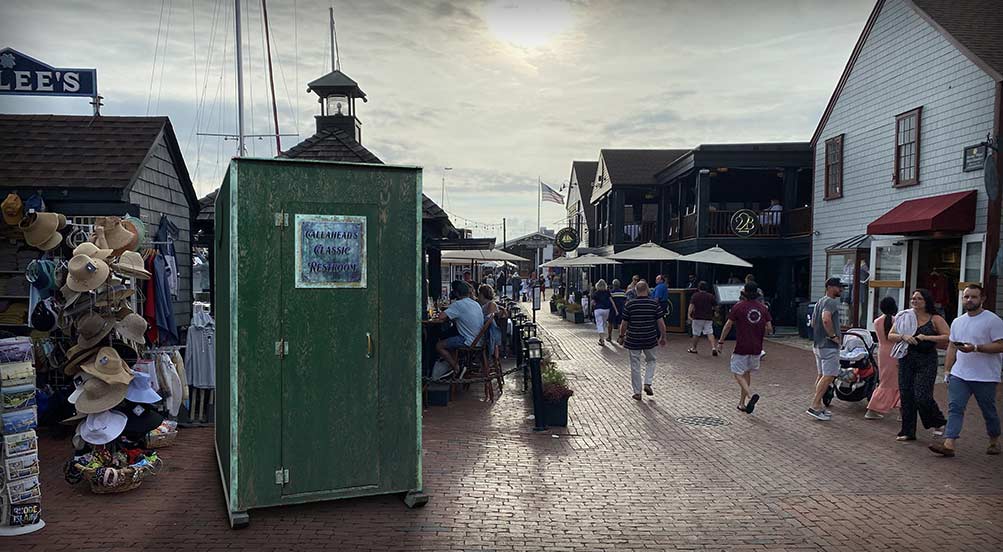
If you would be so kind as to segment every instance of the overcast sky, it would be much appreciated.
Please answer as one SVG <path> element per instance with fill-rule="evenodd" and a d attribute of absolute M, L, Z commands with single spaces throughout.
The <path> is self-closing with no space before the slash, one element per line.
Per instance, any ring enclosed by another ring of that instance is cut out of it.
<path fill-rule="evenodd" d="M 475 227 L 475 235 L 495 235 L 495 227 L 467 224 L 459 217 L 494 225 L 508 217 L 508 237 L 532 231 L 536 224 L 536 178 L 557 189 L 568 180 L 572 160 L 597 160 L 599 148 L 683 148 L 705 143 L 809 140 L 874 2 L 870 0 L 529 1 L 341 0 L 334 2 L 342 70 L 361 84 L 370 101 L 359 105 L 364 144 L 387 163 L 423 166 L 425 192 L 439 203 L 443 170 L 447 166 L 445 207 L 457 224 Z M 56 67 L 96 67 L 106 115 L 169 115 L 200 197 L 217 187 L 236 142 L 196 135 L 200 133 L 236 133 L 233 2 L 229 0 L 3 0 L 0 28 L 3 43 Z M 331 70 L 327 1 L 271 0 L 268 5 L 280 129 L 286 149 L 314 133 L 318 103 L 305 84 Z M 247 134 L 268 134 L 272 129 L 260 1 L 243 2 Z M 84 99 L 2 96 L 0 112 L 89 114 L 91 108 Z M 564 216 L 563 207 L 546 202 L 541 223 L 554 228 Z M 250 140 L 250 155 L 274 156 L 274 139 Z"/>

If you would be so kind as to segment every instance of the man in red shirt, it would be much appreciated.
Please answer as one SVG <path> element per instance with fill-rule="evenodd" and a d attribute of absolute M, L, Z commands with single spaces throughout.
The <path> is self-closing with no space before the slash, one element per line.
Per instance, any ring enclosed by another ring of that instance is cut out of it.
<path fill-rule="evenodd" d="M 737 410 L 752 414 L 760 397 L 751 391 L 751 374 L 760 368 L 760 356 L 766 332 L 772 333 L 772 320 L 769 311 L 764 304 L 758 301 L 759 289 L 755 282 L 747 282 L 742 293 L 742 300 L 731 309 L 728 319 L 722 331 L 722 340 L 717 347 L 720 352 L 724 340 L 734 325 L 736 332 L 736 345 L 730 361 L 730 368 L 741 389 L 740 401 Z"/>
<path fill-rule="evenodd" d="M 713 329 L 713 309 L 717 302 L 715 296 L 708 292 L 709 286 L 706 282 L 702 281 L 697 285 L 698 291 L 692 295 L 689 302 L 688 317 L 691 325 L 692 343 L 687 353 L 697 354 L 697 348 L 700 338 L 706 335 L 710 341 L 712 356 L 718 356 L 717 343 Z"/>

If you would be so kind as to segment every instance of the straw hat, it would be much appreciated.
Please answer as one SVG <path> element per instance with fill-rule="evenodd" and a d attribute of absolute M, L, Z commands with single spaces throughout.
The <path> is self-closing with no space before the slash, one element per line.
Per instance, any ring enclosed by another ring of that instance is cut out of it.
<path fill-rule="evenodd" d="M 51 250 L 60 244 L 63 236 L 57 232 L 62 222 L 65 227 L 65 216 L 61 219 L 59 214 L 47 212 L 30 213 L 20 221 L 19 226 L 24 234 L 25 240 L 28 244 L 44 251 Z"/>
<path fill-rule="evenodd" d="M 145 269 L 142 256 L 138 253 L 134 251 L 126 251 L 122 253 L 118 262 L 111 265 L 112 270 L 120 274 L 142 280 L 147 280 L 152 277 L 151 273 Z"/>
<path fill-rule="evenodd" d="M 114 306 L 129 298 L 135 294 L 135 289 L 130 289 L 123 285 L 113 285 L 108 287 L 96 295 L 95 302 L 95 306 L 103 307 L 104 306 Z"/>
<path fill-rule="evenodd" d="M 94 259 L 105 260 L 114 252 L 110 249 L 101 249 L 91 242 L 84 242 L 76 247 L 73 252 L 73 256 L 80 255 L 85 255 Z"/>
<path fill-rule="evenodd" d="M 121 358 L 115 349 L 111 347 L 102 347 L 92 362 L 82 364 L 81 367 L 83 371 L 102 380 L 107 383 L 112 384 L 129 384 L 133 378 L 133 372 Z"/>
<path fill-rule="evenodd" d="M 105 229 L 100 226 L 95 226 L 93 232 L 89 240 L 100 248 L 103 249 L 109 249 L 109 247 L 105 235 Z"/>
<path fill-rule="evenodd" d="M 122 219 L 118 217 L 106 217 L 103 225 L 105 237 L 107 241 L 108 247 L 114 250 L 114 255 L 120 255 L 123 251 L 134 249 L 138 242 L 138 238 L 137 234 L 125 228 L 122 223 Z"/>
<path fill-rule="evenodd" d="M 135 313 L 131 313 L 114 325 L 119 334 L 124 340 L 139 343 L 145 343 L 145 334 L 148 328 L 148 324 L 144 317 Z"/>
<path fill-rule="evenodd" d="M 93 312 L 87 312 L 77 320 L 78 339 L 77 344 L 82 348 L 90 348 L 100 343 L 114 328 L 115 319 L 111 319 L 105 318 Z"/>
<path fill-rule="evenodd" d="M 19 224 L 23 216 L 23 203 L 20 197 L 15 193 L 9 193 L 5 200 L 0 205 L 0 209 L 2 209 L 3 219 L 7 225 L 15 226 Z"/>
<path fill-rule="evenodd" d="M 83 347 L 79 345 L 74 345 L 67 353 L 67 359 L 64 365 L 64 373 L 68 376 L 73 376 L 81 372 L 80 364 L 87 362 L 99 351 L 99 346 Z"/>
<path fill-rule="evenodd" d="M 78 413 L 91 414 L 103 412 L 112 408 L 124 399 L 128 388 L 128 384 L 108 384 L 96 376 L 86 381 L 75 405 Z"/>
<path fill-rule="evenodd" d="M 109 274 L 109 267 L 103 260 L 95 259 L 86 255 L 81 254 L 73 257 L 68 264 L 68 274 L 66 282 L 67 286 L 73 291 L 80 292 L 91 291 L 97 288 L 105 282 Z"/>
<path fill-rule="evenodd" d="M 81 438 L 86 442 L 95 445 L 104 445 L 114 440 L 120 436 L 125 428 L 128 418 L 125 414 L 117 411 L 110 410 L 88 415 L 86 420 L 80 424 L 79 429 Z"/>

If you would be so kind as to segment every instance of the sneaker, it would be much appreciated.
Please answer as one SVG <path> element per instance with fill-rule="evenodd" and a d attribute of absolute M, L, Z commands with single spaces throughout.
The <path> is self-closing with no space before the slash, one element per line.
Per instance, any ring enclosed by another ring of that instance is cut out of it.
<path fill-rule="evenodd" d="M 864 419 L 869 420 L 878 420 L 883 419 L 884 416 L 882 414 L 868 410 L 864 414 Z"/>
<path fill-rule="evenodd" d="M 991 455 L 1001 455 L 1001 449 L 1000 445 L 997 441 L 996 443 L 990 443 L 987 448 L 986 454 Z"/>
<path fill-rule="evenodd" d="M 767 354 L 764 349 L 760 354 L 760 359 L 764 359 Z"/>
<path fill-rule="evenodd" d="M 650 396 L 653 396 L 653 391 L 651 385 L 644 385 L 644 393 Z"/>
<path fill-rule="evenodd" d="M 712 349 L 712 356 L 717 357 L 718 355 L 719 354 L 717 349 Z"/>
<path fill-rule="evenodd" d="M 821 421 L 830 421 L 832 415 L 826 414 L 824 410 L 815 410 L 810 408 L 806 410 L 807 414 Z"/>
<path fill-rule="evenodd" d="M 931 431 L 934 436 L 943 436 L 943 435 L 945 431 L 945 426 L 941 426 L 936 428 L 932 428 Z"/>

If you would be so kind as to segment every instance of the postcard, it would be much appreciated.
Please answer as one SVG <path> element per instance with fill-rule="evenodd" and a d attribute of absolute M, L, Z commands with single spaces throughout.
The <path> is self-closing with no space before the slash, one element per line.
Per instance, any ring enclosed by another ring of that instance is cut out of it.
<path fill-rule="evenodd" d="M 38 499 L 41 494 L 40 484 L 37 476 L 32 476 L 24 479 L 7 483 L 7 490 L 9 499 L 11 504 L 18 504 Z"/>
<path fill-rule="evenodd" d="M 0 417 L 2 420 L 3 434 L 20 433 L 37 428 L 37 412 L 34 406 L 27 409 L 5 412 Z"/>
<path fill-rule="evenodd" d="M 41 506 L 39 502 L 16 504 L 10 506 L 10 511 L 8 517 L 8 525 L 13 526 L 21 526 L 32 525 L 39 522 L 41 515 Z"/>
<path fill-rule="evenodd" d="M 30 361 L 16 362 L 0 364 L 0 386 L 5 387 L 16 387 L 22 385 L 27 385 L 35 383 L 35 372 L 34 367 Z"/>
<path fill-rule="evenodd" d="M 0 391 L 0 395 L 2 395 L 2 406 L 3 410 L 13 410 L 25 408 L 36 405 L 36 389 L 32 383 L 27 385 L 21 385 L 14 387 L 3 387 Z"/>
<path fill-rule="evenodd" d="M 26 362 L 31 363 L 33 359 L 31 338 L 27 337 L 13 337 L 15 338 L 0 339 L 0 364 L 13 363 L 21 363 Z"/>
<path fill-rule="evenodd" d="M 37 453 L 33 453 L 6 459 L 5 462 L 7 481 L 13 481 L 31 476 L 37 476 L 39 473 L 39 461 Z"/>
<path fill-rule="evenodd" d="M 3 436 L 3 452 L 4 456 L 9 457 L 36 452 L 37 450 L 37 438 L 36 433 L 32 430 Z"/>

